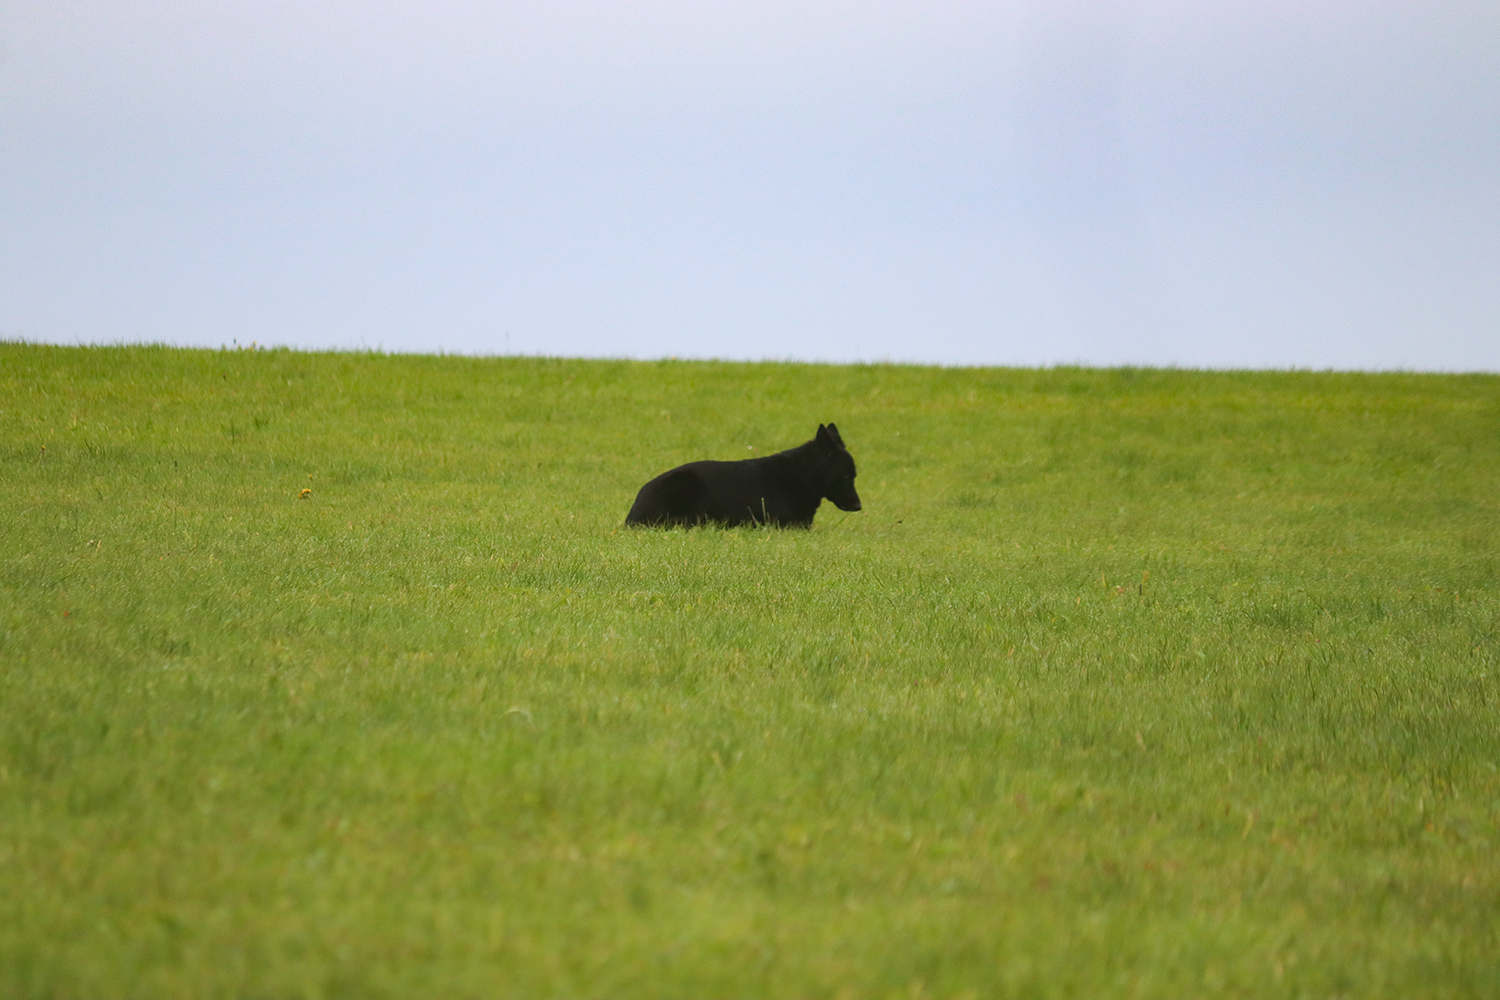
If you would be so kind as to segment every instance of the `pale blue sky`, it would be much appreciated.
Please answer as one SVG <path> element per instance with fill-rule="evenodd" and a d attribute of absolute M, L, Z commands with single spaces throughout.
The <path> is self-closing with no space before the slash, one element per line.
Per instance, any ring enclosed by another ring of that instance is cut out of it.
<path fill-rule="evenodd" d="M 910 2 L 549 0 L 545 3 L 367 0 L 0 0 L 0 338 L 71 342 L 257 343 L 479 353 L 925 361 L 952 364 L 1140 363 L 1197 366 L 1500 370 L 1500 5 L 1491 0 Z"/>

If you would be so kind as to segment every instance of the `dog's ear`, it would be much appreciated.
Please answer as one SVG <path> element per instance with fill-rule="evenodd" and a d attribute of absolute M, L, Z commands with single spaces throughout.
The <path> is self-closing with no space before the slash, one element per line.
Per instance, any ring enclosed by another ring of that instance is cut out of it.
<path fill-rule="evenodd" d="M 837 450 L 838 445 L 835 435 L 830 433 L 830 428 L 824 425 L 819 424 L 815 440 L 820 449 L 831 452 Z"/>
<path fill-rule="evenodd" d="M 827 426 L 827 431 L 836 444 L 840 447 L 845 447 L 844 442 L 835 424 L 829 423 Z"/>

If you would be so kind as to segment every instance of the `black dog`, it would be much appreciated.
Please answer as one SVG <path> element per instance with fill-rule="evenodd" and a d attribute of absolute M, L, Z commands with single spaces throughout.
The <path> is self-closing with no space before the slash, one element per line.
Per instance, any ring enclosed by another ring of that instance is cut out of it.
<path fill-rule="evenodd" d="M 771 456 L 737 461 L 699 461 L 680 466 L 652 479 L 640 491 L 626 519 L 626 525 L 694 525 L 712 521 L 729 526 L 756 525 L 810 528 L 816 511 L 825 496 L 844 511 L 858 511 L 862 507 L 854 486 L 856 467 L 834 424 L 820 425 L 814 440 Z"/>

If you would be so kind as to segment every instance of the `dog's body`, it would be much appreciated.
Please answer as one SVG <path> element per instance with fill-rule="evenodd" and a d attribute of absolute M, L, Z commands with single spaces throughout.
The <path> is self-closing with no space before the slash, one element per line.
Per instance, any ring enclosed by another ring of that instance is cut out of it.
<path fill-rule="evenodd" d="M 862 506 L 854 487 L 855 465 L 834 424 L 820 425 L 813 441 L 770 456 L 738 461 L 699 461 L 680 466 L 652 479 L 641 489 L 626 519 L 626 525 L 661 526 L 719 523 L 728 526 L 757 525 L 810 528 L 815 513 L 825 496 L 843 511 L 859 511 Z"/>

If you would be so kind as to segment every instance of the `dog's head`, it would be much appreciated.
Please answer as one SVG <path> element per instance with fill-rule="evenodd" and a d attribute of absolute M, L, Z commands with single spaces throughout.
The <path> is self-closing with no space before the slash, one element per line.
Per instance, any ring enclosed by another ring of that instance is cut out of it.
<path fill-rule="evenodd" d="M 824 495 L 843 511 L 860 511 L 862 506 L 854 485 L 856 474 L 855 464 L 834 424 L 819 425 L 815 442 L 821 461 L 824 480 Z"/>

